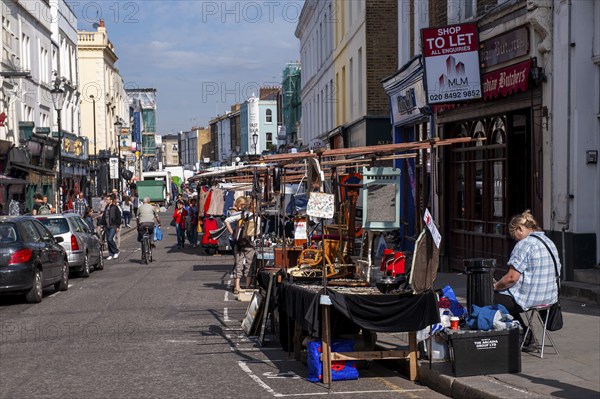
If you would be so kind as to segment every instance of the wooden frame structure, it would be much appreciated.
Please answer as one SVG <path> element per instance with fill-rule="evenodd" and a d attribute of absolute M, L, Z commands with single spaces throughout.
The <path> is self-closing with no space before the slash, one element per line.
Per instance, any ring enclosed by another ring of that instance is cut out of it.
<path fill-rule="evenodd" d="M 270 168 L 278 167 L 283 169 L 282 177 L 282 185 L 299 182 L 306 177 L 305 171 L 296 169 L 305 167 L 305 161 L 311 158 L 317 158 L 325 173 L 325 179 L 337 175 L 337 168 L 355 168 L 365 166 L 372 166 L 382 161 L 387 161 L 417 157 L 419 150 L 432 150 L 437 147 L 486 140 L 483 138 L 462 137 L 451 139 L 442 139 L 436 138 L 422 141 L 351 148 L 327 149 L 317 152 L 307 152 L 267 155 L 253 161 L 247 166 L 212 174 L 232 182 L 245 183 L 253 181 L 254 172 L 259 168 L 269 174 Z M 414 381 L 417 376 L 417 343 L 415 331 L 408 332 L 409 342 L 408 350 L 341 352 L 337 353 L 331 351 L 330 304 L 321 303 L 322 326 L 321 335 L 322 342 L 323 382 L 331 385 L 331 362 L 338 360 L 366 360 L 409 359 L 409 380 Z M 296 359 L 300 360 L 302 326 L 295 320 L 294 343 L 294 350 Z M 206 175 L 202 174 L 193 177 L 200 180 Z M 324 272 L 323 284 L 325 289 L 327 282 Z M 435 157 L 435 152 L 431 151 L 432 157 Z M 432 168 L 432 179 L 433 181 L 434 168 Z M 432 164 L 436 159 L 431 159 Z"/>

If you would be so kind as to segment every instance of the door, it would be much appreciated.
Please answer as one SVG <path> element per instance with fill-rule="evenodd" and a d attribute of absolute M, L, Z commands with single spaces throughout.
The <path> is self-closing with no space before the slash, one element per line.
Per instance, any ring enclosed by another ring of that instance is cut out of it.
<path fill-rule="evenodd" d="M 448 261 L 451 269 L 464 270 L 464 259 L 475 258 L 495 258 L 499 269 L 504 269 L 514 242 L 508 235 L 507 225 L 513 215 L 526 209 L 531 202 L 531 187 L 532 177 L 530 119 L 528 109 L 518 112 L 481 118 L 477 120 L 467 121 L 444 125 L 445 137 L 465 137 L 480 138 L 485 140 L 457 145 L 451 147 L 445 165 L 446 170 L 445 191 L 447 207 L 445 211 L 446 218 Z"/>
<path fill-rule="evenodd" d="M 49 274 L 48 279 L 52 279 L 53 282 L 61 278 L 62 266 L 64 262 L 63 249 L 56 241 L 51 232 L 43 225 L 40 222 L 36 221 L 34 223 L 41 237 L 41 241 L 44 245 L 44 253 L 45 251 L 49 263 L 45 265 L 44 274 Z"/>

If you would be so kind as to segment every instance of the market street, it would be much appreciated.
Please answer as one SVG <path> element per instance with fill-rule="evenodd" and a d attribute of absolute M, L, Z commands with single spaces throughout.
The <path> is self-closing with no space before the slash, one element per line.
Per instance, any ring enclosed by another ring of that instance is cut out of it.
<path fill-rule="evenodd" d="M 368 368 L 361 368 L 359 380 L 333 382 L 330 391 L 326 385 L 306 381 L 307 367 L 283 350 L 268 332 L 264 347 L 259 348 L 242 332 L 241 325 L 248 303 L 234 300 L 230 280 L 232 256 L 200 256 L 200 248 L 177 250 L 173 227 L 165 227 L 165 239 L 157 244 L 153 263 L 147 266 L 141 263 L 139 246 L 132 231 L 122 235 L 121 256 L 116 260 L 106 261 L 104 270 L 93 272 L 88 279 L 71 278 L 68 292 L 54 293 L 53 289 L 47 289 L 41 304 L 25 304 L 21 298 L 0 297 L 0 398 L 54 397 L 59 398 L 105 398 L 194 397 L 208 398 L 318 397 L 330 393 L 347 398 L 440 398 L 444 396 L 416 383 L 379 363 L 371 363 Z"/>

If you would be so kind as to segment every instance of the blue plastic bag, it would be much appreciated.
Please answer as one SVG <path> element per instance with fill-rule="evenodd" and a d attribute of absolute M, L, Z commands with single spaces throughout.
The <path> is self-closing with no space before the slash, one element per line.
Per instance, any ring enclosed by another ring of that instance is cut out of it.
<path fill-rule="evenodd" d="M 160 226 L 156 226 L 154 230 L 154 241 L 161 241 L 163 238 L 163 232 Z"/>
<path fill-rule="evenodd" d="M 312 341 L 308 343 L 307 352 L 308 373 L 307 380 L 313 382 L 318 382 L 322 381 L 322 371 L 323 369 L 321 359 L 321 341 Z M 332 381 L 341 380 L 353 380 L 358 379 L 358 371 L 356 367 L 356 361 L 332 361 L 331 365 L 332 371 L 331 373 Z M 354 340 L 334 340 L 332 343 L 332 352 L 353 352 Z"/>

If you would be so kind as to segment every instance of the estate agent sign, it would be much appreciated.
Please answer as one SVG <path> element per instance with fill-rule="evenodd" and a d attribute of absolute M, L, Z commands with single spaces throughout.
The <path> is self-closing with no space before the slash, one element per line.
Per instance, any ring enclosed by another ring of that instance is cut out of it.
<path fill-rule="evenodd" d="M 436 28 L 426 28 L 421 30 L 423 53 L 425 61 L 425 68 L 427 100 L 429 104 L 438 104 L 469 101 L 482 98 L 479 58 L 478 48 L 479 44 L 477 24 L 465 24 L 453 25 Z"/>

